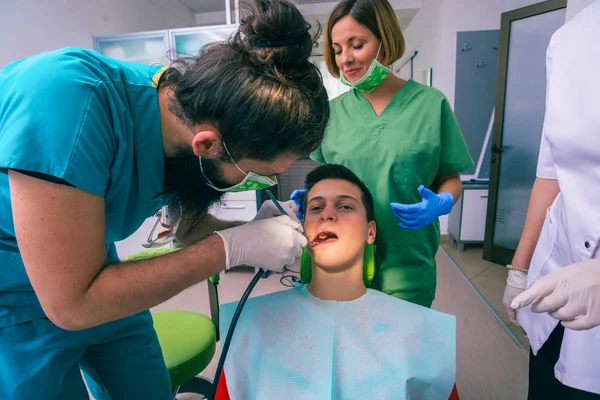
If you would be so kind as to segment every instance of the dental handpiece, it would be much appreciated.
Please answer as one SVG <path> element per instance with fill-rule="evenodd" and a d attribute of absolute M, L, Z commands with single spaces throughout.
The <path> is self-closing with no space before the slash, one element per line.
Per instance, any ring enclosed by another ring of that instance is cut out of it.
<path fill-rule="evenodd" d="M 273 194 L 267 188 L 266 192 L 275 205 L 282 214 L 283 215 L 287 215 L 283 208 Z"/>
<path fill-rule="evenodd" d="M 280 203 L 278 201 L 272 193 L 267 188 L 266 192 L 275 205 L 282 214 L 283 215 L 288 215 L 284 210 Z M 309 241 L 307 245 L 314 246 L 314 245 L 315 244 Z"/>

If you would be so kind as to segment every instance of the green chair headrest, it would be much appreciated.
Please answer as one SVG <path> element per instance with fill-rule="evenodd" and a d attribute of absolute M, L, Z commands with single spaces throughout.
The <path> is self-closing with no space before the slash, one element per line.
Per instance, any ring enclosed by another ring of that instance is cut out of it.
<path fill-rule="evenodd" d="M 367 244 L 364 249 L 363 279 L 366 286 L 368 287 L 372 281 L 375 273 L 375 267 L 374 244 Z M 300 265 L 300 279 L 304 284 L 308 284 L 312 279 L 312 259 L 308 250 L 304 248 L 302 253 Z"/>

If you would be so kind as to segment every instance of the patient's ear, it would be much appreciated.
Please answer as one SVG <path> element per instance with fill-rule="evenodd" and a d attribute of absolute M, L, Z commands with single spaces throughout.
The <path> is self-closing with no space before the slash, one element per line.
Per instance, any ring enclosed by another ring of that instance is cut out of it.
<path fill-rule="evenodd" d="M 367 242 L 369 244 L 373 244 L 375 240 L 376 234 L 376 225 L 375 221 L 371 221 L 368 223 L 367 230 L 367 235 L 368 233 Z"/>

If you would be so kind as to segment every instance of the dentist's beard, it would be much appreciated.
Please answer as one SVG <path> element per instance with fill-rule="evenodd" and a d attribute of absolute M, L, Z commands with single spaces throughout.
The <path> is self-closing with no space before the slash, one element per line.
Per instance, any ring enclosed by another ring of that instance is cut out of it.
<path fill-rule="evenodd" d="M 198 158 L 190 149 L 182 150 L 174 158 L 165 158 L 164 195 L 167 200 L 167 205 L 172 215 L 178 218 L 181 205 L 183 220 L 194 222 L 203 217 L 211 206 L 219 202 L 224 193 L 218 191 L 207 185 L 207 181 L 200 169 Z M 217 161 L 203 158 L 203 169 L 214 184 L 221 181 Z"/>

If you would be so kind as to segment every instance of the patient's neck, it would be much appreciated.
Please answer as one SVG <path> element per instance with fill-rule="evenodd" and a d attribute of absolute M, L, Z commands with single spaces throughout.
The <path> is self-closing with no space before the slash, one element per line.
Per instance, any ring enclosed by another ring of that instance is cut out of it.
<path fill-rule="evenodd" d="M 324 300 L 345 301 L 352 301 L 364 295 L 367 290 L 363 280 L 363 256 L 348 266 L 343 268 L 338 268 L 333 272 L 329 269 L 323 268 L 313 263 L 312 268 L 312 280 L 308 285 L 308 289 L 311 294 L 316 297 Z"/>

